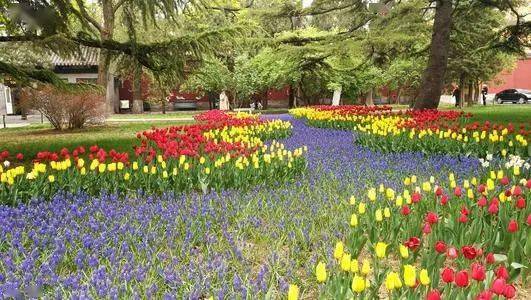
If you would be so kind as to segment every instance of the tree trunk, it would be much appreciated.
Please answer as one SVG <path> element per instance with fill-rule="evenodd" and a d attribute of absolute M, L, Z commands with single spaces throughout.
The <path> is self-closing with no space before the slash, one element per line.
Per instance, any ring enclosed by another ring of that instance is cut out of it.
<path fill-rule="evenodd" d="M 402 88 L 400 87 L 398 87 L 397 91 L 397 95 L 396 104 L 400 104 L 400 99 L 402 91 Z"/>
<path fill-rule="evenodd" d="M 106 98 L 105 96 L 107 114 L 115 113 L 119 107 L 114 98 L 114 89 L 108 89 L 109 80 L 111 79 L 110 68 L 111 57 L 109 51 L 100 48 L 98 68 L 98 83 L 104 87 L 106 92 Z M 103 23 L 102 30 L 100 33 L 100 37 L 102 41 L 111 40 L 113 39 L 114 29 L 114 10 L 111 0 L 104 0 L 106 1 L 101 1 L 103 18 Z"/>
<path fill-rule="evenodd" d="M 373 93 L 373 88 L 370 88 L 369 92 L 367 94 L 365 102 L 365 105 L 370 106 L 374 106 Z"/>
<path fill-rule="evenodd" d="M 450 32 L 452 21 L 452 0 L 440 0 L 435 3 L 437 3 L 433 28 L 428 65 L 423 74 L 422 78 L 422 82 L 419 94 L 414 106 L 415 109 L 434 109 L 438 107 L 444 83 L 444 79 L 447 67 L 448 58 L 448 54 L 450 46 Z"/>
<path fill-rule="evenodd" d="M 459 101 L 458 105 L 461 109 L 463 107 L 464 95 L 464 89 L 465 75 L 463 74 L 460 75 L 459 88 Z"/>
<path fill-rule="evenodd" d="M 133 82 L 133 103 L 132 112 L 138 114 L 143 113 L 144 109 L 143 107 L 142 90 L 142 68 L 138 62 L 136 63 L 132 84 Z"/>
<path fill-rule="evenodd" d="M 474 93 L 474 88 L 473 83 L 471 80 L 468 85 L 468 89 L 467 106 L 469 107 L 473 105 Z"/>
<path fill-rule="evenodd" d="M 342 89 L 340 86 L 339 88 L 335 89 L 333 94 L 332 105 L 334 106 L 338 106 L 340 105 L 340 101 L 341 97 Z"/>
<path fill-rule="evenodd" d="M 289 85 L 289 94 L 288 107 L 291 108 L 289 109 L 294 108 L 295 102 L 295 91 L 293 87 L 293 85 Z"/>

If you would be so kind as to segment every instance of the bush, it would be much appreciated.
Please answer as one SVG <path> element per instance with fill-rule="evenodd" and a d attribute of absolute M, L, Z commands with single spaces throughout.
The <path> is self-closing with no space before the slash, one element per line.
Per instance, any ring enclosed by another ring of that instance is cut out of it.
<path fill-rule="evenodd" d="M 104 115 L 104 94 L 95 88 L 76 87 L 70 90 L 58 89 L 49 85 L 44 85 L 37 88 L 30 88 L 24 89 L 21 96 L 23 105 L 29 108 L 37 110 L 43 114 L 50 122 L 54 128 L 59 130 L 83 128 L 87 124 L 93 122 L 100 122 Z"/>

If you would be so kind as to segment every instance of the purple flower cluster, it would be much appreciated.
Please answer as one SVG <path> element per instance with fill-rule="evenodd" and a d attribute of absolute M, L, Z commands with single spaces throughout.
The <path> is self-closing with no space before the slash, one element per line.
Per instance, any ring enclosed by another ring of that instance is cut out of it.
<path fill-rule="evenodd" d="M 288 116 L 279 116 L 294 122 L 294 134 L 283 142 L 290 148 L 308 145 L 308 172 L 297 180 L 280 186 L 257 186 L 248 191 L 229 190 L 204 194 L 184 194 L 142 195 L 122 198 L 104 192 L 98 197 L 60 193 L 50 201 L 37 201 L 16 207 L 0 206 L 0 298 L 15 298 L 44 296 L 62 298 L 129 298 L 200 299 L 212 296 L 218 299 L 256 297 L 267 294 L 278 295 L 287 291 L 288 283 L 297 282 L 303 276 L 313 276 L 313 269 L 318 257 L 330 256 L 330 253 L 319 253 L 339 237 L 333 233 L 345 232 L 347 216 L 343 205 L 350 195 L 360 195 L 367 187 L 381 182 L 388 186 L 398 188 L 404 177 L 412 174 L 446 176 L 450 170 L 460 176 L 478 172 L 478 162 L 473 159 L 460 159 L 444 156 L 426 157 L 419 153 L 379 154 L 354 144 L 353 132 L 312 128 Z"/>

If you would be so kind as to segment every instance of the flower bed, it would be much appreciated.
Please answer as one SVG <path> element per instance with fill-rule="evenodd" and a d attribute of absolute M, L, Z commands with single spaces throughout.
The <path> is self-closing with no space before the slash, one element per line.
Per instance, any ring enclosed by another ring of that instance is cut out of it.
<path fill-rule="evenodd" d="M 299 108 L 290 111 L 296 117 L 305 118 L 309 125 L 324 128 L 352 129 L 357 132 L 356 142 L 360 144 L 382 152 L 395 152 L 416 151 L 426 153 L 432 153 L 484 157 L 489 153 L 500 156 L 511 154 L 519 155 L 524 158 L 531 156 L 531 146 L 528 141 L 531 132 L 522 127 L 518 129 L 511 125 L 498 125 L 487 122 L 482 124 L 465 122 L 469 116 L 457 111 L 438 111 L 434 110 L 416 111 L 391 111 L 389 107 L 384 106 L 379 108 L 358 108 L 354 106 L 338 107 L 318 106 L 307 108 Z"/>
<path fill-rule="evenodd" d="M 315 278 L 323 297 L 333 299 L 347 299 L 353 297 L 368 299 L 390 297 L 400 299 L 444 299 L 474 297 L 480 299 L 490 299 L 498 296 L 514 298 L 520 279 L 525 288 L 530 249 L 528 228 L 531 224 L 531 211 L 526 203 L 531 196 L 531 182 L 529 170 L 522 172 L 519 166 L 488 171 L 486 177 L 480 179 L 473 177 L 459 182 L 452 172 L 447 181 L 437 182 L 434 177 L 422 182 L 415 176 L 409 176 L 404 179 L 404 189 L 396 190 L 383 186 L 370 188 L 362 198 L 352 197 L 344 202 L 349 202 L 350 219 L 345 220 L 350 226 L 345 239 L 338 241 L 330 251 L 333 255 L 332 260 L 319 261 L 315 267 Z"/>
<path fill-rule="evenodd" d="M 119 153 L 113 150 L 107 151 L 95 145 L 88 149 L 78 147 L 72 150 L 64 149 L 58 153 L 45 151 L 38 153 L 29 167 L 23 164 L 10 164 L 7 160 L 10 154 L 3 150 L 0 159 L 5 165 L 0 167 L 0 202 L 13 204 L 26 201 L 33 197 L 51 198 L 58 190 L 72 192 L 84 191 L 92 195 L 105 191 L 123 195 L 141 190 L 147 193 L 179 192 L 197 189 L 204 191 L 211 189 L 232 188 L 243 188 L 260 183 L 282 181 L 292 178 L 304 169 L 305 163 L 303 158 L 304 148 L 289 150 L 274 140 L 289 136 L 291 132 L 291 123 L 278 120 L 265 121 L 253 116 L 243 114 L 233 115 L 214 110 L 197 116 L 198 124 L 156 129 L 138 134 L 139 144 L 135 149 L 136 158 L 132 159 L 125 153 Z M 17 154 L 14 161 L 19 161 L 25 159 Z M 264 140 L 273 140 L 268 146 Z"/>

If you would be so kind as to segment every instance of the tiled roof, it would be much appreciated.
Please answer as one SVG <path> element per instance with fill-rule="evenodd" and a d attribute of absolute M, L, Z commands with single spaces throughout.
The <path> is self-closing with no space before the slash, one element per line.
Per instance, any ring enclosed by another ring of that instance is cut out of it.
<path fill-rule="evenodd" d="M 99 58 L 99 49 L 93 48 L 84 47 L 79 49 L 80 51 L 70 56 L 60 56 L 54 53 L 53 52 L 50 56 L 51 63 L 55 66 L 97 66 Z"/>

